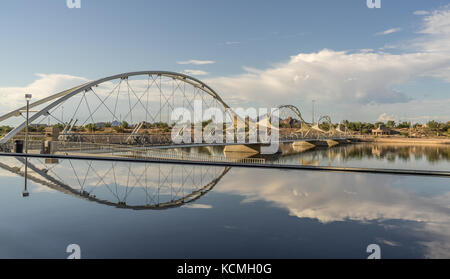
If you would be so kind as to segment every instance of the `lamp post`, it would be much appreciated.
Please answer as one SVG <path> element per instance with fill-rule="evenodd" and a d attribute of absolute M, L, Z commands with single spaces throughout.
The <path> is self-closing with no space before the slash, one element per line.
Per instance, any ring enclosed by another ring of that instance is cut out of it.
<path fill-rule="evenodd" d="M 314 116 L 315 112 L 314 114 L 314 108 L 315 100 L 312 100 L 312 123 L 314 126 Z"/>
<path fill-rule="evenodd" d="M 28 151 L 28 136 L 29 116 L 29 103 L 32 96 L 31 94 L 25 94 L 25 98 L 27 103 L 26 110 L 26 123 L 25 142 L 25 152 L 27 155 Z M 28 197 L 29 195 L 29 193 L 27 189 L 27 173 L 28 159 L 26 156 L 25 161 L 25 166 L 24 185 L 24 190 L 22 193 L 22 197 Z"/>
<path fill-rule="evenodd" d="M 29 196 L 29 193 L 27 187 L 27 173 L 28 175 L 27 171 L 28 159 L 26 156 L 25 160 L 25 164 L 24 181 L 24 189 L 22 193 L 22 197 L 24 197 L 24 198 Z"/>
<path fill-rule="evenodd" d="M 28 153 L 28 135 L 29 117 L 29 103 L 32 97 L 32 94 L 25 94 L 25 98 L 27 103 L 26 108 L 26 123 L 25 140 L 25 153 Z"/>

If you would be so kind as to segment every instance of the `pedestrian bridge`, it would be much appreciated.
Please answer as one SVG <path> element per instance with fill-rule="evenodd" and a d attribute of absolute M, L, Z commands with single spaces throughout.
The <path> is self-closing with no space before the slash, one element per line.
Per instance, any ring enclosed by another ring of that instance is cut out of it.
<path fill-rule="evenodd" d="M 194 115 L 185 124 L 185 128 L 193 127 L 192 132 L 198 127 L 203 134 L 199 141 L 194 133 L 190 134 L 191 144 L 181 143 L 187 146 L 214 145 L 263 144 L 268 142 L 258 136 L 252 141 L 250 131 L 266 129 L 269 136 L 277 132 L 279 142 L 342 140 L 352 138 L 344 124 L 332 123 L 330 116 L 322 116 L 317 123 L 309 123 L 304 120 L 299 108 L 291 104 L 277 106 L 265 115 L 254 118 L 250 118 L 240 114 L 230 107 L 216 91 L 202 81 L 184 74 L 166 71 L 141 71 L 120 74 L 91 81 L 31 102 L 28 109 L 33 112 L 29 118 L 29 145 L 39 145 L 43 141 L 91 144 L 108 144 L 132 146 L 145 146 L 172 147 L 178 144 L 173 141 L 174 124 L 179 122 L 180 118 L 173 119 L 176 109 L 183 108 L 189 111 L 199 110 L 203 112 L 210 111 L 216 112 L 211 114 L 205 113 L 199 118 Z M 9 125 L 14 127 L 0 138 L 0 144 L 3 150 L 10 150 L 14 140 L 25 139 L 24 131 L 27 124 L 24 114 L 27 108 L 24 106 L 0 116 L 0 125 Z M 222 134 L 227 143 L 212 143 L 205 138 Z M 236 135 L 240 132 L 244 132 L 244 141 L 239 141 Z"/>

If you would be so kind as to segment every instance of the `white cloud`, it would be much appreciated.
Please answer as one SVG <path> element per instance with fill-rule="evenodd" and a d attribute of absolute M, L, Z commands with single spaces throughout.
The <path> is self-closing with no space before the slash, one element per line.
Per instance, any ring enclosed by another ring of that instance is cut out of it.
<path fill-rule="evenodd" d="M 201 209 L 211 209 L 212 207 L 212 205 L 204 204 L 195 203 L 193 204 L 189 204 L 182 206 L 186 208 Z"/>
<path fill-rule="evenodd" d="M 213 64 L 216 62 L 212 60 L 200 60 L 190 59 L 192 60 L 182 61 L 178 61 L 177 63 L 182 65 L 191 64 L 196 65 L 200 65 Z"/>
<path fill-rule="evenodd" d="M 6 87 L 0 88 L 0 97 L 2 100 L 0 108 L 7 110 L 11 110 L 24 105 L 24 94 L 29 93 L 33 95 L 32 101 L 47 97 L 58 92 L 80 85 L 88 81 L 86 78 L 62 74 L 35 74 L 39 78 L 30 84 L 24 87 Z"/>
<path fill-rule="evenodd" d="M 202 70 L 187 69 L 182 72 L 189 75 L 208 75 L 209 73 Z"/>
<path fill-rule="evenodd" d="M 241 43 L 237 41 L 228 41 L 224 43 L 227 45 L 238 45 Z"/>
<path fill-rule="evenodd" d="M 377 119 L 377 121 L 386 122 L 391 120 L 396 121 L 397 119 L 397 117 L 393 115 L 389 115 L 386 113 L 382 113 Z"/>
<path fill-rule="evenodd" d="M 286 209 L 292 217 L 315 219 L 322 223 L 329 223 L 339 221 L 376 222 L 380 224 L 387 220 L 401 220 L 408 221 L 405 226 L 410 226 L 408 231 L 413 235 L 420 230 L 422 235 L 426 233 L 432 235 L 431 240 L 420 243 L 426 247 L 426 256 L 444 258 L 449 258 L 450 223 L 448 218 L 449 210 L 450 192 L 445 192 L 433 195 L 417 195 L 408 191 L 408 180 L 400 177 L 384 176 L 352 175 L 346 175 L 334 173 L 325 173 L 319 176 L 315 173 L 309 172 L 302 173 L 300 181 L 298 174 L 286 172 L 281 180 L 274 170 L 252 171 L 245 169 L 232 169 L 230 175 L 234 175 L 232 180 L 225 179 L 215 188 L 215 192 L 240 195 L 248 202 L 265 201 L 270 203 L 277 207 Z M 401 243 L 379 238 L 384 244 L 398 247 Z M 235 184 L 235 180 L 242 183 Z"/>
<path fill-rule="evenodd" d="M 380 242 L 393 247 L 401 246 L 401 244 L 397 242 L 389 240 L 388 240 L 381 238 L 376 238 L 377 242 Z"/>
<path fill-rule="evenodd" d="M 362 121 L 376 121 L 384 112 L 386 118 L 392 118 L 397 121 L 410 121 L 413 123 L 425 123 L 431 120 L 445 122 L 450 120 L 450 112 L 448 108 L 450 107 L 450 97 L 443 99 L 414 99 L 408 102 L 402 103 L 367 104 L 363 105 L 347 104 L 339 104 L 337 103 L 329 105 L 321 110 L 330 113 L 334 122 L 339 121 L 344 119 Z"/>
<path fill-rule="evenodd" d="M 403 82 L 409 79 L 429 73 L 444 66 L 450 65 L 450 57 L 434 54 L 412 53 L 399 55 L 384 53 L 374 53 L 360 52 L 351 54 L 347 52 L 324 49 L 315 53 L 302 53 L 291 57 L 289 61 L 276 65 L 271 68 L 259 71 L 253 70 L 237 76 L 212 78 L 207 81 L 210 85 L 223 95 L 223 98 L 228 99 L 227 95 L 232 95 L 239 98 L 241 102 L 251 102 L 257 100 L 263 105 L 279 104 L 281 99 L 287 102 L 293 98 L 300 97 L 305 100 L 317 99 L 321 102 L 340 103 L 358 103 L 362 104 L 375 103 L 390 103 L 407 102 L 411 99 L 404 93 L 393 90 L 392 86 Z"/>
<path fill-rule="evenodd" d="M 239 75 L 213 78 L 206 80 L 225 100 L 232 100 L 234 104 L 251 104 L 269 106 L 273 106 L 285 103 L 308 103 L 314 99 L 321 105 L 323 112 L 343 116 L 340 118 L 363 118 L 370 115 L 370 119 L 365 119 L 372 121 L 384 112 L 391 114 L 401 109 L 408 117 L 425 120 L 430 114 L 429 110 L 433 108 L 433 114 L 442 117 L 449 117 L 448 109 L 443 106 L 450 103 L 450 98 L 442 100 L 415 100 L 406 92 L 402 92 L 392 89 L 396 85 L 425 76 L 438 78 L 445 82 L 450 82 L 450 10 L 447 6 L 444 10 L 434 12 L 424 18 L 416 39 L 411 42 L 405 42 L 408 51 L 398 54 L 389 53 L 382 51 L 374 52 L 365 49 L 355 52 L 324 49 L 318 52 L 306 53 L 301 53 L 291 56 L 289 60 L 265 69 L 244 68 L 245 72 Z"/>
<path fill-rule="evenodd" d="M 450 53 L 450 5 L 445 8 L 446 9 L 434 11 L 429 15 L 423 18 L 424 22 L 423 27 L 418 33 L 423 35 L 423 37 L 417 39 L 413 47 L 417 47 L 426 52 L 444 53 L 448 56 Z M 450 74 L 450 68 L 448 68 L 446 74 Z M 450 78 L 447 79 L 450 81 Z"/>
<path fill-rule="evenodd" d="M 450 104 L 450 99 L 444 100 L 438 102 L 442 103 L 441 108 L 437 110 L 443 114 L 436 114 L 432 115 L 426 114 L 431 111 L 436 112 L 432 109 L 437 105 L 431 105 L 427 102 L 420 104 L 423 106 L 425 103 L 430 105 L 425 107 L 422 112 L 421 109 L 412 115 L 399 115 L 394 113 L 399 111 L 403 111 L 401 107 L 397 107 L 396 109 L 392 109 L 392 113 L 389 114 L 385 112 L 378 116 L 377 121 L 385 122 L 391 120 L 398 122 L 405 121 L 416 123 L 425 123 L 432 120 L 443 122 L 449 121 L 450 117 L 450 112 L 447 111 Z M 415 101 L 408 105 L 409 109 L 414 107 L 419 102 Z"/>
<path fill-rule="evenodd" d="M 414 11 L 413 14 L 416 15 L 420 15 L 418 16 L 423 15 L 429 15 L 430 13 L 430 12 L 423 10 L 416 10 L 418 11 Z"/>
<path fill-rule="evenodd" d="M 393 28 L 380 32 L 376 33 L 376 35 L 386 35 L 401 31 L 403 29 L 399 28 Z"/>
<path fill-rule="evenodd" d="M 432 34 L 437 34 L 444 35 L 448 37 L 450 33 L 450 17 L 449 19 L 450 11 L 450 7 L 449 5 L 446 9 L 433 11 L 430 15 L 424 18 L 424 29 L 419 33 Z"/>

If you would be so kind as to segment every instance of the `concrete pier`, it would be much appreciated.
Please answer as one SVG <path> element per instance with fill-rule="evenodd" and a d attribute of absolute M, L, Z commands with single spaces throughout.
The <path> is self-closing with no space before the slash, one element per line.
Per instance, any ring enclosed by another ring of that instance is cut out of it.
<path fill-rule="evenodd" d="M 335 140 L 328 140 L 326 141 L 328 146 L 331 147 L 335 146 L 340 144 L 341 143 Z"/>
<path fill-rule="evenodd" d="M 254 155 L 260 153 L 260 144 L 249 144 L 247 145 L 243 144 L 241 145 L 229 145 L 225 146 L 224 151 L 224 153 L 242 153 Z"/>

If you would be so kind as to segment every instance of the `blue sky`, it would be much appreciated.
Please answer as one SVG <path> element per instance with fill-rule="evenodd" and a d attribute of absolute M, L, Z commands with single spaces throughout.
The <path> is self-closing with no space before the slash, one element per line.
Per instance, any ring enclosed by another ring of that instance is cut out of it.
<path fill-rule="evenodd" d="M 418 33 L 434 11 L 448 10 L 449 1 L 433 0 L 424 1 L 414 0 L 382 0 L 382 9 L 368 9 L 365 0 L 336 1 L 332 0 L 286 1 L 159 1 L 81 0 L 81 9 L 68 9 L 65 0 L 12 0 L 2 2 L 0 13 L 0 35 L 2 39 L 0 46 L 0 94 L 9 94 L 5 88 L 25 88 L 39 78 L 35 74 L 63 74 L 91 79 L 129 71 L 158 69 L 176 71 L 196 70 L 194 76 L 207 81 L 227 100 L 227 95 L 237 103 L 257 105 L 251 98 L 258 99 L 257 85 L 254 92 L 246 81 L 246 99 L 235 98 L 237 89 L 225 82 L 239 84 L 250 68 L 265 72 L 290 63 L 291 57 L 301 54 L 316 54 L 325 49 L 335 52 L 360 53 L 364 49 L 372 49 L 375 54 L 381 51 L 394 55 L 431 52 L 424 47 L 410 47 L 418 40 L 429 40 Z M 394 114 L 390 110 L 384 111 L 381 104 L 394 103 L 408 104 L 413 100 L 449 100 L 450 86 L 447 78 L 431 74 L 421 76 L 417 73 L 409 73 L 396 80 L 388 81 L 393 92 L 400 92 L 402 96 L 391 92 L 380 99 L 370 97 L 374 90 L 369 88 L 358 103 L 378 110 L 366 120 L 373 120 L 383 113 Z M 341 98 L 352 97 L 337 94 L 341 101 L 336 103 L 331 97 L 318 102 L 324 110 L 330 111 L 337 117 L 352 118 L 344 114 L 346 101 Z M 319 92 L 308 91 L 306 83 L 304 93 L 300 83 L 298 92 L 288 89 L 294 103 L 309 108 L 308 102 L 322 90 L 314 86 Z M 215 61 L 202 65 L 177 63 L 191 59 Z M 442 107 L 438 112 L 434 106 L 430 109 L 443 119 L 449 115 Z M 412 114 L 409 118 L 432 117 L 424 112 Z M 264 105 L 270 105 L 273 100 L 269 97 L 264 99 Z M 427 34 L 436 40 L 441 34 Z M 450 67 L 437 65 L 436 71 Z M 441 50 L 440 55 L 448 55 L 448 50 Z M 358 117 L 366 116 L 361 111 Z M 365 91 L 357 84 L 358 90 Z M 299 79 L 296 73 L 292 78 Z M 307 80 L 311 74 L 305 74 Z"/>

